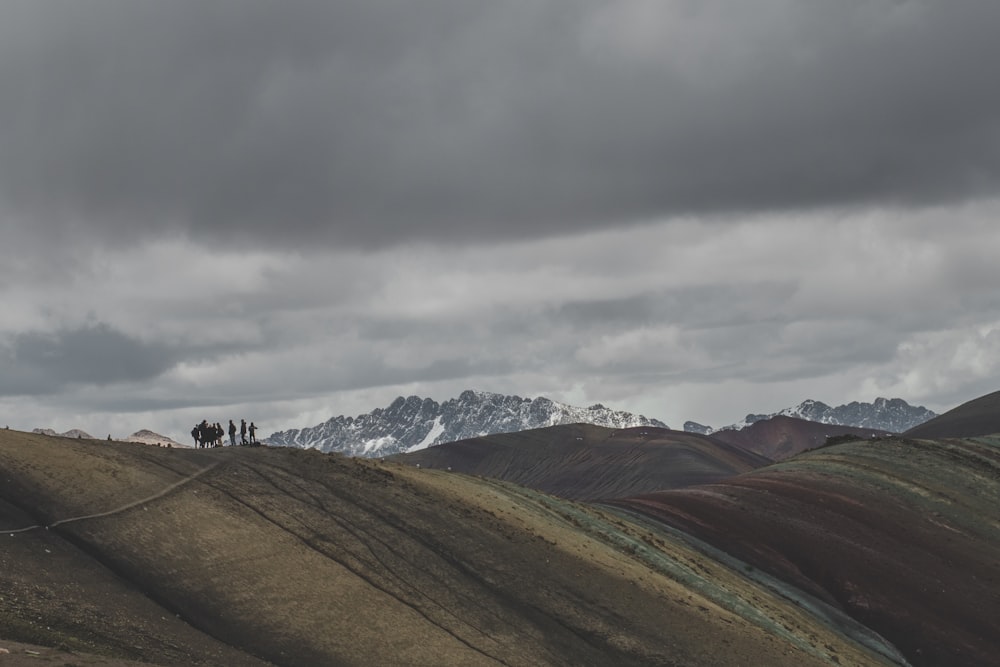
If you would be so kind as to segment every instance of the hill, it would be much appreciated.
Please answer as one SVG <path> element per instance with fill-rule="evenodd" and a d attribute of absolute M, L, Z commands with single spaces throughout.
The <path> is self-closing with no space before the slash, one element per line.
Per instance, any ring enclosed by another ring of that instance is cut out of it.
<path fill-rule="evenodd" d="M 73 652 L 75 662 L 94 665 L 127 659 L 171 665 L 705 665 L 899 665 L 894 649 L 838 611 L 781 584 L 750 577 L 736 564 L 703 551 L 675 534 L 593 506 L 578 504 L 495 480 L 289 448 L 178 449 L 49 437 L 3 430 L 0 439 L 0 529 L 5 547 L 0 554 L 0 638 Z"/>
<path fill-rule="evenodd" d="M 133 442 L 158 446 L 165 447 L 190 447 L 190 445 L 182 444 L 166 436 L 161 435 L 147 429 L 142 429 L 125 438 L 125 442 Z"/>
<path fill-rule="evenodd" d="M 71 429 L 63 433 L 59 433 L 50 428 L 36 428 L 31 432 L 38 434 L 57 437 L 72 438 L 78 438 L 95 439 L 94 437 L 86 432 L 79 429 Z"/>
<path fill-rule="evenodd" d="M 577 424 L 488 436 L 444 444 L 395 457 L 396 461 L 505 480 L 570 499 L 589 500 L 618 497 L 715 481 L 765 465 L 771 460 L 704 436 L 651 427 L 643 427 L 618 430 L 583 424 Z"/>
<path fill-rule="evenodd" d="M 616 501 L 615 505 L 644 515 L 690 534 L 758 569 L 809 592 L 842 609 L 895 644 L 913 665 L 978 667 L 995 663 L 1000 652 L 1000 597 L 996 593 L 1000 577 L 1000 525 L 996 520 L 1000 491 L 1000 437 L 934 441 L 895 437 L 847 443 L 807 452 L 792 459 L 707 486 L 662 492 Z"/>
<path fill-rule="evenodd" d="M 829 437 L 851 435 L 861 438 L 887 436 L 891 433 L 867 428 L 820 423 L 781 415 L 773 417 L 759 420 L 739 430 L 723 430 L 712 432 L 711 437 L 719 441 L 740 447 L 775 461 L 788 458 L 803 451 L 823 445 Z"/>
<path fill-rule="evenodd" d="M 907 431 L 905 435 L 916 438 L 972 437 L 1000 433 L 1000 390 L 965 403 Z"/>

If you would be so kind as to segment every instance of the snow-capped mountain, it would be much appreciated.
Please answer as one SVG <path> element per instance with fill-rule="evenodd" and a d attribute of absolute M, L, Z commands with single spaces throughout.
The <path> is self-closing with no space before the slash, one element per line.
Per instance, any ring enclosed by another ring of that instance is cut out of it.
<path fill-rule="evenodd" d="M 899 433 L 906 431 L 936 416 L 935 413 L 921 406 L 912 406 L 902 399 L 888 399 L 879 397 L 872 403 L 854 402 L 834 407 L 818 401 L 807 400 L 792 408 L 788 408 L 772 414 L 748 414 L 742 421 L 717 429 L 694 422 L 685 422 L 684 431 L 699 433 L 707 435 L 721 430 L 741 430 L 756 422 L 778 416 L 787 416 L 825 424 L 860 427 Z"/>
<path fill-rule="evenodd" d="M 599 404 L 586 408 L 573 407 L 542 397 L 531 399 L 485 392 L 466 390 L 458 397 L 439 403 L 431 399 L 414 396 L 398 398 L 387 407 L 354 417 L 338 416 L 314 427 L 277 432 L 264 440 L 265 444 L 314 448 L 327 452 L 335 451 L 354 456 L 373 457 L 418 450 L 432 445 L 491 434 L 511 432 L 562 424 L 585 423 L 617 428 L 644 426 L 667 427 L 662 422 L 626 412 L 612 410 Z"/>

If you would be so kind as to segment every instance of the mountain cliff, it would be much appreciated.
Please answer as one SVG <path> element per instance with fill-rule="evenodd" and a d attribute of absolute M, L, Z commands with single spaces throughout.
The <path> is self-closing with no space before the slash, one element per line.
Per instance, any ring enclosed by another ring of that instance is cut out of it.
<path fill-rule="evenodd" d="M 586 408 L 573 407 L 542 397 L 532 399 L 517 396 L 467 390 L 458 397 L 439 403 L 431 399 L 414 396 L 398 398 L 387 407 L 354 417 L 338 416 L 314 427 L 276 432 L 264 440 L 266 444 L 320 449 L 324 452 L 339 452 L 353 456 L 377 457 L 418 450 L 436 444 L 500 433 L 506 433 L 564 424 L 583 423 L 619 429 L 644 426 L 667 428 L 662 422 L 639 415 L 610 409 L 599 404 Z"/>

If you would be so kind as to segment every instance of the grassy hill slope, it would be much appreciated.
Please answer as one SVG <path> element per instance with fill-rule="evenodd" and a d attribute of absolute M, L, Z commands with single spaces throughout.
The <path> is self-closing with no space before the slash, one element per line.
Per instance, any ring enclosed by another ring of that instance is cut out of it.
<path fill-rule="evenodd" d="M 797 592 L 764 583 L 670 533 L 603 511 L 498 481 L 293 449 L 249 448 L 178 450 L 123 443 L 94 442 L 0 431 L 0 559 L 0 639 L 58 647 L 111 661 L 126 659 L 173 665 L 390 665 L 893 665 L 892 650 L 830 609 L 818 614 Z"/>

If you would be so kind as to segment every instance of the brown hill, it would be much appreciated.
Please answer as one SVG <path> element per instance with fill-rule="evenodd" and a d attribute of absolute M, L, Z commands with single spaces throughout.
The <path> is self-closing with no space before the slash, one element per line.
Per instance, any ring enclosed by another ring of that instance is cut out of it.
<path fill-rule="evenodd" d="M 972 437 L 1000 433 L 1000 390 L 967 402 L 922 424 L 906 432 L 906 436 L 916 438 L 927 438 Z"/>
<path fill-rule="evenodd" d="M 73 652 L 72 664 L 120 664 L 125 658 L 166 665 L 737 665 L 894 665 L 893 650 L 846 617 L 783 585 L 769 584 L 667 532 L 606 511 L 496 481 L 405 465 L 350 459 L 305 450 L 260 448 L 176 449 L 47 437 L 3 430 L 0 439 L 0 638 Z"/>
<path fill-rule="evenodd" d="M 416 452 L 395 456 L 393 460 L 426 467 L 445 469 L 504 480 L 571 499 L 584 500 L 619 497 L 716 481 L 770 463 L 767 458 L 705 436 L 652 427 L 642 427 L 616 430 L 593 425 L 575 424 L 486 436 L 433 446 Z"/>
<path fill-rule="evenodd" d="M 783 460 L 803 451 L 823 445 L 829 437 L 851 435 L 860 438 L 866 438 L 892 435 L 888 432 L 858 427 L 824 424 L 797 418 L 780 415 L 757 421 L 742 429 L 717 431 L 710 434 L 712 438 L 750 451 L 775 461 Z"/>
<path fill-rule="evenodd" d="M 31 432 L 38 434 L 58 437 L 95 439 L 91 435 L 86 432 L 79 429 L 71 429 L 63 433 L 59 433 L 50 428 L 36 428 Z"/>
<path fill-rule="evenodd" d="M 182 444 L 166 436 L 161 435 L 147 429 L 142 429 L 128 436 L 124 441 L 129 442 L 133 442 L 164 447 L 190 447 L 190 445 Z"/>
<path fill-rule="evenodd" d="M 827 447 L 712 485 L 653 494 L 615 502 L 698 537 L 741 560 L 827 600 L 894 643 L 914 666 L 995 666 L 1000 650 L 1000 528 L 996 518 L 1000 497 L 1000 437 L 987 438 L 935 441 L 894 438 L 862 441 Z"/>

